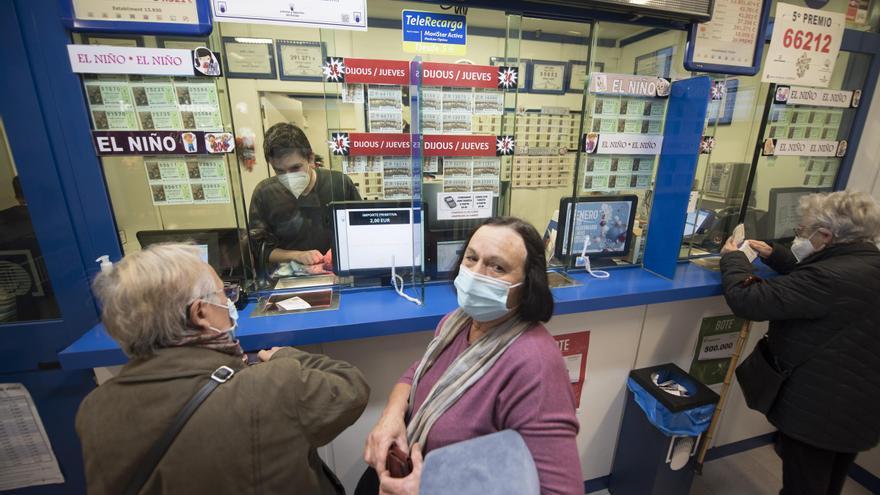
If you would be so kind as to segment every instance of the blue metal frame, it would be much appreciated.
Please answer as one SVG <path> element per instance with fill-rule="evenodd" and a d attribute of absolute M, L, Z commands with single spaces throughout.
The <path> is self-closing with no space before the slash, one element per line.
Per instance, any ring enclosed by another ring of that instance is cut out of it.
<path fill-rule="evenodd" d="M 0 0 L 6 14 L 0 18 L 0 53 L 5 65 L 0 81 L 0 115 L 6 116 L 4 123 L 11 150 L 25 195 L 29 199 L 28 208 L 62 319 L 11 323 L 0 326 L 0 372 L 37 369 L 56 360 L 58 352 L 98 321 L 98 313 L 89 288 L 89 280 L 80 250 L 81 237 L 74 229 L 76 210 L 68 201 L 63 168 L 65 158 L 53 144 L 52 133 L 61 123 L 54 120 L 51 109 L 54 104 L 36 90 L 47 81 L 39 81 L 40 69 L 39 60 L 30 49 L 33 32 L 23 32 L 22 28 L 40 31 L 32 20 L 36 9 L 45 20 L 58 20 L 47 16 L 44 8 L 22 0 Z M 78 104 L 83 105 L 81 88 L 76 96 Z M 63 77 L 59 72 L 56 68 L 52 77 Z M 103 180 L 94 185 L 103 188 Z M 51 31 L 45 37 L 52 39 Z M 89 125 L 85 119 L 85 131 Z"/>
<path fill-rule="evenodd" d="M 687 207 L 699 157 L 698 151 L 704 128 L 712 81 L 708 76 L 701 76 L 674 82 L 671 89 L 664 128 L 664 138 L 660 158 L 658 162 L 644 258 L 644 268 L 667 278 L 674 278 L 681 245 L 681 237 L 685 227 Z"/>
<path fill-rule="evenodd" d="M 327 55 L 326 50 L 326 43 L 318 41 L 308 41 L 290 40 L 276 39 L 274 42 L 276 54 L 278 74 L 278 79 L 289 81 L 302 81 L 323 82 L 323 76 L 284 76 L 284 66 L 281 48 L 283 45 L 320 47 L 322 52 L 320 60 L 322 64 Z"/>
<path fill-rule="evenodd" d="M 528 76 L 528 92 L 535 94 L 540 94 L 561 95 L 566 93 L 568 88 L 570 73 L 568 62 L 553 61 L 545 60 L 533 60 L 535 59 L 529 61 L 527 68 Z M 535 64 L 549 65 L 563 68 L 563 78 L 561 90 L 551 90 L 537 89 L 533 88 Z"/>
<path fill-rule="evenodd" d="M 85 31 L 103 33 L 137 33 L 151 35 L 161 34 L 172 35 L 182 35 L 205 36 L 211 33 L 213 28 L 213 18 L 209 0 L 192 0 L 196 3 L 198 19 L 198 24 L 162 23 L 103 20 L 76 19 L 73 7 L 73 0 L 57 0 L 61 11 L 60 17 L 66 27 L 74 31 Z"/>
<path fill-rule="evenodd" d="M 703 72 L 710 72 L 722 74 L 740 75 L 753 76 L 759 72 L 762 61 L 764 47 L 764 43 L 767 33 L 772 0 L 763 0 L 759 22 L 759 27 L 755 46 L 753 64 L 749 67 L 743 67 L 720 64 L 710 64 L 694 62 L 693 57 L 696 37 L 700 24 L 692 24 L 688 32 L 687 45 L 684 61 L 685 70 Z"/>
<path fill-rule="evenodd" d="M 94 261 L 99 255 L 108 255 L 115 262 L 123 256 L 100 161 L 96 156 L 91 134 L 91 118 L 88 110 L 80 76 L 59 67 L 69 67 L 69 56 L 66 49 L 71 37 L 58 20 L 60 15 L 56 2 L 33 2 L 25 0 L 15 0 L 34 79 L 32 84 L 36 89 L 44 115 L 52 150 L 64 191 L 65 202 L 60 196 L 56 205 L 56 214 L 66 208 L 72 219 L 81 255 L 81 263 L 90 277 L 98 273 L 99 267 Z"/>
<path fill-rule="evenodd" d="M 89 275 L 97 273 L 97 265 L 92 262 L 98 255 L 108 253 L 114 261 L 122 257 L 119 242 L 100 163 L 95 156 L 91 143 L 89 117 L 79 76 L 58 68 L 68 66 L 66 47 L 70 37 L 58 20 L 61 16 L 58 3 L 30 2 L 23 0 L 16 0 L 34 78 L 33 83 L 39 96 L 48 135 L 47 147 L 54 155 L 63 190 L 57 197 L 63 203 L 53 213 L 64 210 L 65 205 L 72 220 L 80 250 L 80 258 L 71 262 L 84 267 Z M 880 52 L 880 34 L 846 30 L 841 50 L 874 55 Z M 871 106 L 865 103 L 859 108 L 854 122 L 850 142 L 851 146 L 858 147 L 861 132 Z M 855 154 L 850 153 L 842 164 L 836 188 L 842 188 L 846 184 Z M 876 55 L 872 59 L 868 81 L 876 80 L 880 74 L 880 60 Z M 870 103 L 875 88 L 869 84 L 863 90 L 863 100 Z M 551 9 L 550 15 L 559 18 L 575 18 Z M 32 347 L 42 346 L 39 340 L 28 343 Z M 513 8 L 519 2 L 513 1 L 509 6 Z"/>
<path fill-rule="evenodd" d="M 273 39 L 271 44 L 255 44 L 266 46 L 270 60 L 270 64 L 272 71 L 271 73 L 241 73 L 230 71 L 228 65 L 229 57 L 226 48 L 227 43 L 240 43 L 235 41 L 235 37 L 222 37 L 224 72 L 225 77 L 230 78 L 261 79 L 277 79 L 278 73 L 275 58 L 275 40 Z"/>

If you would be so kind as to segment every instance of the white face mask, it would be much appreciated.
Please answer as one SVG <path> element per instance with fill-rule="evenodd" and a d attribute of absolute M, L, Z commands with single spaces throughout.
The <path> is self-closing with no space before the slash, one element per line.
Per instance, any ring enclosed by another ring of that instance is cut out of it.
<path fill-rule="evenodd" d="M 794 240 L 791 247 L 791 251 L 799 263 L 801 262 L 815 252 L 816 250 L 811 241 L 812 237 L 816 233 L 815 231 L 810 236 L 806 238 L 798 236 Z"/>
<path fill-rule="evenodd" d="M 476 321 L 483 322 L 495 320 L 505 315 L 510 311 L 507 307 L 510 289 L 523 284 L 521 283 L 513 285 L 509 282 L 479 274 L 473 272 L 462 265 L 454 282 L 457 292 L 457 300 L 462 310 Z"/>
<path fill-rule="evenodd" d="M 310 173 L 307 171 L 301 171 L 299 172 L 293 172 L 282 174 L 277 176 L 280 182 L 298 199 L 309 184 L 310 180 Z"/>
<path fill-rule="evenodd" d="M 208 301 L 204 301 L 210 304 L 219 307 L 223 307 L 227 309 L 232 324 L 230 328 L 226 330 L 221 330 L 214 327 L 208 327 L 212 330 L 218 333 L 229 333 L 231 340 L 236 341 L 236 335 L 238 316 L 237 306 L 229 299 L 225 305 L 215 303 Z"/>

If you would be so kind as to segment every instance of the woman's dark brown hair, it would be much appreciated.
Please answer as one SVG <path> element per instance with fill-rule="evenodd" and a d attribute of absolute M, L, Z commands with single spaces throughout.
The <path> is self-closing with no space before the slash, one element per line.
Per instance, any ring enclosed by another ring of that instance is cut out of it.
<path fill-rule="evenodd" d="M 468 246 L 473 236 L 481 226 L 494 226 L 507 227 L 519 234 L 523 241 L 526 249 L 526 257 L 524 267 L 525 279 L 523 283 L 520 302 L 517 312 L 522 320 L 530 322 L 548 322 L 553 315 L 554 303 L 547 276 L 545 250 L 543 242 L 536 229 L 530 224 L 516 217 L 494 217 L 488 219 L 472 231 L 468 236 L 452 274 L 453 281 L 457 276 Z"/>

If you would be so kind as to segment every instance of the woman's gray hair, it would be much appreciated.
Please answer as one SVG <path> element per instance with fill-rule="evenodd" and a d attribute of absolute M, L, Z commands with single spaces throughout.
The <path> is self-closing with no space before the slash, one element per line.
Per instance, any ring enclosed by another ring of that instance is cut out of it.
<path fill-rule="evenodd" d="M 838 192 L 810 194 L 801 198 L 799 204 L 799 212 L 804 222 L 805 227 L 815 228 L 823 227 L 831 231 L 833 235 L 832 243 L 847 243 L 863 241 L 876 242 L 880 236 L 880 208 L 874 198 L 865 192 L 855 191 L 836 191 Z"/>
<path fill-rule="evenodd" d="M 183 337 L 188 325 L 187 305 L 197 299 L 205 298 L 217 291 L 210 265 L 203 262 L 195 246 L 183 244 L 158 244 L 126 256 L 109 270 L 98 275 L 93 284 L 93 288 L 102 306 L 102 320 L 107 331 L 119 344 L 129 357 L 140 358 L 151 356 L 156 349 L 169 346 Z"/>

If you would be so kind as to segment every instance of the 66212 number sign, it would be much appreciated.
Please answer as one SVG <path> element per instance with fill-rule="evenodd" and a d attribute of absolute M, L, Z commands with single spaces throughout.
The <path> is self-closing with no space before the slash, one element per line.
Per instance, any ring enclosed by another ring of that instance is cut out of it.
<path fill-rule="evenodd" d="M 792 28 L 787 28 L 783 35 L 783 46 L 786 48 L 794 48 L 799 50 L 812 51 L 829 54 L 833 38 L 830 34 L 815 33 L 808 31 L 796 30 Z"/>

